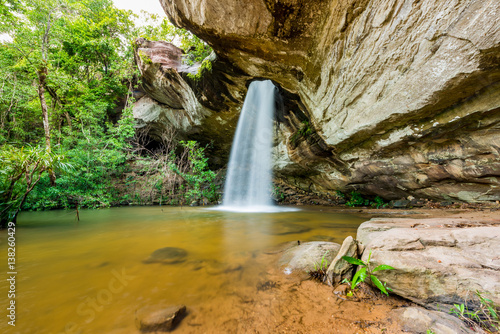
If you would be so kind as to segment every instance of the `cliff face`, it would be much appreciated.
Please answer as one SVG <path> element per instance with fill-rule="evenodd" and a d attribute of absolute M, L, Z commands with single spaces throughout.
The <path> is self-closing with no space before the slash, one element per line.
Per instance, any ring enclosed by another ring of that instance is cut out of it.
<path fill-rule="evenodd" d="M 236 118 L 248 81 L 258 77 L 272 79 L 281 89 L 285 98 L 285 107 L 278 117 L 280 121 L 275 149 L 277 175 L 303 186 L 323 192 L 356 190 L 368 195 L 379 195 L 389 200 L 409 196 L 470 201 L 500 200 L 500 3 L 496 0 L 460 0 L 441 2 L 430 0 L 327 0 L 317 1 L 293 0 L 249 0 L 244 2 L 232 0 L 160 0 L 166 13 L 174 24 L 188 29 L 209 43 L 217 53 L 214 69 L 207 79 L 209 83 L 204 89 L 190 85 L 198 99 L 216 117 Z M 211 95 L 202 92 L 215 85 L 219 88 Z M 211 105 L 204 101 L 218 101 Z M 225 128 L 233 131 L 232 125 Z"/>

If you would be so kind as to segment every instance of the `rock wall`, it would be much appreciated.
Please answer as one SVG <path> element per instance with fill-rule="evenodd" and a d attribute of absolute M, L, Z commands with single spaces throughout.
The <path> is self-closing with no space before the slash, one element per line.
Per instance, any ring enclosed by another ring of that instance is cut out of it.
<path fill-rule="evenodd" d="M 193 32 L 213 47 L 218 57 L 204 87 L 190 85 L 199 101 L 215 115 L 211 128 L 234 130 L 232 126 L 224 125 L 217 117 L 235 119 L 249 81 L 258 78 L 271 79 L 279 86 L 285 99 L 285 107 L 278 116 L 277 137 L 275 148 L 275 170 L 279 176 L 299 186 L 321 192 L 357 190 L 366 195 L 379 195 L 390 200 L 408 196 L 476 202 L 500 200 L 500 3 L 496 0 L 454 0 L 443 2 L 428 0 L 323 0 L 319 1 L 291 0 L 251 0 L 243 2 L 232 0 L 160 0 L 165 11 L 172 22 Z M 145 80 L 153 87 L 161 79 Z M 161 97 L 149 95 L 161 102 Z M 212 106 L 206 101 L 217 101 Z"/>

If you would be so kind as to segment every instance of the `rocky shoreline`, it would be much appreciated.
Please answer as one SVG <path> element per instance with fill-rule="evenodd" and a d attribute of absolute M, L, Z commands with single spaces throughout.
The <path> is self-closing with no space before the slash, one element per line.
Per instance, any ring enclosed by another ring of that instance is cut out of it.
<path fill-rule="evenodd" d="M 456 305 L 464 305 L 469 312 L 480 310 L 481 304 L 477 292 L 491 300 L 497 307 L 500 303 L 500 222 L 500 213 L 497 208 L 481 208 L 473 210 L 460 210 L 454 213 L 442 210 L 411 210 L 403 211 L 391 210 L 386 218 L 372 218 L 364 223 L 358 228 L 356 242 L 349 236 L 342 246 L 331 243 L 306 243 L 286 252 L 296 254 L 299 259 L 293 258 L 290 263 L 319 263 L 324 253 L 317 249 L 338 249 L 337 253 L 331 252 L 328 259 L 329 267 L 323 280 L 333 286 L 335 294 L 347 300 L 357 297 L 346 293 L 350 290 L 346 284 L 341 284 L 343 279 L 352 280 L 352 265 L 341 259 L 342 254 L 357 257 L 374 268 L 380 265 L 389 265 L 395 269 L 378 271 L 376 276 L 392 290 L 392 294 L 414 303 L 410 306 L 406 305 L 402 308 L 396 308 L 388 314 L 388 320 L 397 322 L 402 330 L 413 333 L 424 333 L 429 330 L 435 333 L 473 333 L 482 332 L 481 328 L 472 322 L 464 323 L 457 318 L 450 315 L 448 311 Z M 374 210 L 367 209 L 364 214 L 372 215 Z M 297 250 L 301 249 L 310 249 L 308 254 Z M 399 213 L 404 218 L 393 218 Z M 405 218 L 410 214 L 417 218 Z M 304 267 L 303 271 L 311 269 Z"/>

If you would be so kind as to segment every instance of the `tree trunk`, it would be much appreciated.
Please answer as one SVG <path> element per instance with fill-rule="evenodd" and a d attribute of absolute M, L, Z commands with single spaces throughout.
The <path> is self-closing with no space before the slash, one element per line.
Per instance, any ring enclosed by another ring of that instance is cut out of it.
<path fill-rule="evenodd" d="M 39 69 L 38 74 L 39 81 L 38 88 L 38 93 L 41 105 L 42 113 L 42 117 L 45 137 L 46 149 L 48 153 L 51 153 L 50 132 L 50 127 L 48 113 L 48 109 L 47 104 L 45 98 L 45 87 L 46 85 L 47 67 L 43 66 Z M 51 170 L 49 170 L 49 174 L 52 186 L 54 186 L 56 178 L 54 172 Z"/>

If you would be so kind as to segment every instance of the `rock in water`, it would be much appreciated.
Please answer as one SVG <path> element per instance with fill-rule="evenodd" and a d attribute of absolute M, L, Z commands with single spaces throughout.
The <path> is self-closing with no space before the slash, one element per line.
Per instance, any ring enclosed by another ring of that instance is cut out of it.
<path fill-rule="evenodd" d="M 160 309 L 153 307 L 145 307 L 136 311 L 135 318 L 135 322 L 138 329 L 143 332 L 158 332 L 156 331 L 165 332 L 170 331 L 175 328 L 186 312 L 186 306 L 182 305 L 177 306 L 173 306 L 166 308 Z"/>
<path fill-rule="evenodd" d="M 148 264 L 153 263 L 172 264 L 181 263 L 185 261 L 188 253 L 186 250 L 180 248 L 174 247 L 165 247 L 160 249 L 156 250 L 145 260 L 143 262 Z"/>

